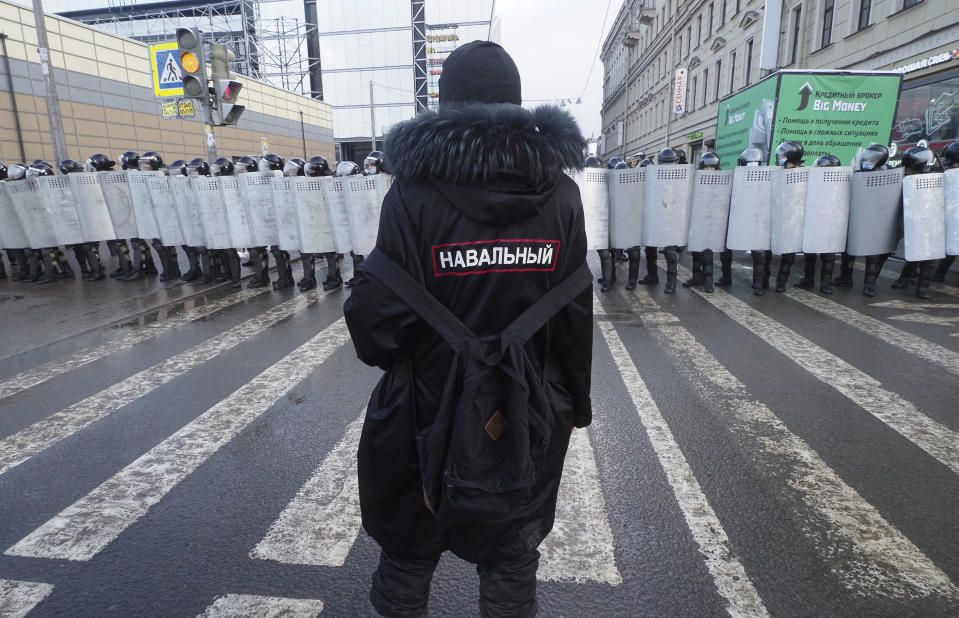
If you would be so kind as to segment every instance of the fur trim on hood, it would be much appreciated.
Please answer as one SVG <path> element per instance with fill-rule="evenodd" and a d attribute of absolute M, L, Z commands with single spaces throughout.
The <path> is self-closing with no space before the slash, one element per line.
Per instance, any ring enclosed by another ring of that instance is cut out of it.
<path fill-rule="evenodd" d="M 577 124 L 570 114 L 554 106 L 542 106 L 530 111 L 514 104 L 474 104 L 461 106 L 441 105 L 438 112 L 425 112 L 394 127 L 386 136 L 384 150 L 388 168 L 397 179 L 430 178 L 452 184 L 483 185 L 503 173 L 522 174 L 535 184 L 557 176 L 565 170 L 582 168 L 586 144 Z"/>

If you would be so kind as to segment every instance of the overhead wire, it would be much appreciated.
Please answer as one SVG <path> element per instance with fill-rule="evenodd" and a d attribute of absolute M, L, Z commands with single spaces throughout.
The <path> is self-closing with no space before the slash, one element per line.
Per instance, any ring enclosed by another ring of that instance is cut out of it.
<path fill-rule="evenodd" d="M 609 0 L 607 4 L 602 27 L 601 28 L 598 39 L 596 49 L 593 55 L 589 73 L 583 88 L 580 98 L 585 94 L 586 88 L 587 90 L 595 65 L 597 57 L 598 58 L 608 17 L 612 2 L 612 0 Z"/>

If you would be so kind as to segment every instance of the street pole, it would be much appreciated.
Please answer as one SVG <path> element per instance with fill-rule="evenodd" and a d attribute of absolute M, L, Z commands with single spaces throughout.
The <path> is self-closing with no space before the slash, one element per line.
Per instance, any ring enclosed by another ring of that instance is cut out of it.
<path fill-rule="evenodd" d="M 209 95 L 201 98 L 201 104 L 203 116 L 204 130 L 206 138 L 206 142 L 208 162 L 212 163 L 217 157 L 215 136 L 213 130 L 213 117 L 212 106 Z"/>
<path fill-rule="evenodd" d="M 42 0 L 33 0 L 33 5 L 41 67 L 45 89 L 45 97 L 55 160 L 55 164 L 68 158 L 66 144 L 60 110 L 59 99 L 57 94 L 55 78 L 50 62 L 50 57 L 48 41 L 45 25 L 45 18 L 42 5 Z"/>
<path fill-rule="evenodd" d="M 371 135 L 372 151 L 376 151 L 375 122 L 373 91 L 373 83 L 372 79 L 369 83 L 370 93 L 371 122 Z"/>

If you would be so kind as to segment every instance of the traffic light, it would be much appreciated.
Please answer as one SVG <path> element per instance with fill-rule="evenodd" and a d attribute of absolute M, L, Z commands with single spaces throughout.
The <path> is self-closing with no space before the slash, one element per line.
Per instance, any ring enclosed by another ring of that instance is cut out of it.
<path fill-rule="evenodd" d="M 185 96 L 191 98 L 203 98 L 208 96 L 208 90 L 206 72 L 206 65 L 203 48 L 203 43 L 200 31 L 195 28 L 177 28 L 176 35 L 180 64 L 183 70 L 182 81 Z"/>
<path fill-rule="evenodd" d="M 212 44 L 210 53 L 211 65 L 211 76 L 213 81 L 215 98 L 215 108 L 219 117 L 219 125 L 234 125 L 245 110 L 245 106 L 235 104 L 242 88 L 242 83 L 230 79 L 231 75 L 228 62 L 234 57 L 232 51 L 224 45 Z"/>

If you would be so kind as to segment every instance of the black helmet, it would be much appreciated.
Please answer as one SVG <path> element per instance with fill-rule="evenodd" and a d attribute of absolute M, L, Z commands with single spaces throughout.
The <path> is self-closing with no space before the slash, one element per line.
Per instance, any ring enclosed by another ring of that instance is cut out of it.
<path fill-rule="evenodd" d="M 76 172 L 80 172 L 84 171 L 84 166 L 77 161 L 70 159 L 65 159 L 59 164 L 57 168 L 61 174 L 67 174 Z"/>
<path fill-rule="evenodd" d="M 948 169 L 959 167 L 959 141 L 955 141 L 943 148 L 942 157 L 944 161 L 944 166 Z"/>
<path fill-rule="evenodd" d="M 623 160 L 619 156 L 614 156 L 609 159 L 607 163 L 607 168 L 610 169 L 614 169 L 616 165 L 617 164 Z"/>
<path fill-rule="evenodd" d="M 40 176 L 54 176 L 54 169 L 47 163 L 41 160 L 37 160 L 26 169 L 26 178 L 36 178 Z"/>
<path fill-rule="evenodd" d="M 263 156 L 260 160 L 258 166 L 259 171 L 282 171 L 284 167 L 285 161 L 281 156 L 271 153 L 270 153 Z"/>
<path fill-rule="evenodd" d="M 337 164 L 335 172 L 335 176 L 346 176 L 358 174 L 360 173 L 360 168 L 354 161 L 342 161 Z"/>
<path fill-rule="evenodd" d="M 763 164 L 763 151 L 755 147 L 750 147 L 742 152 L 738 160 L 738 166 L 759 166 Z"/>
<path fill-rule="evenodd" d="M 126 151 L 120 155 L 120 160 L 121 168 L 125 170 L 133 170 L 138 169 L 139 156 L 137 153 L 130 151 Z"/>
<path fill-rule="evenodd" d="M 829 154 L 824 154 L 816 159 L 814 163 L 815 167 L 832 167 L 841 166 L 841 161 L 835 155 Z"/>
<path fill-rule="evenodd" d="M 304 175 L 312 177 L 327 176 L 332 175 L 332 171 L 326 158 L 320 155 L 315 155 L 310 158 L 308 162 L 304 166 Z"/>
<path fill-rule="evenodd" d="M 620 162 L 616 163 L 614 169 L 628 169 L 631 167 L 624 161 L 618 161 Z"/>
<path fill-rule="evenodd" d="M 720 165 L 720 158 L 714 152 L 706 152 L 702 155 L 697 169 L 704 170 L 718 170 Z"/>
<path fill-rule="evenodd" d="M 364 160 L 364 174 L 371 175 L 378 173 L 386 173 L 385 161 L 383 153 L 380 151 L 371 151 Z"/>
<path fill-rule="evenodd" d="M 599 158 L 593 155 L 591 155 L 586 158 L 584 163 L 585 167 L 596 168 L 601 168 L 605 166 L 602 163 Z"/>
<path fill-rule="evenodd" d="M 654 163 L 652 159 L 644 159 L 644 160 L 640 162 L 639 167 L 645 167 L 651 165 L 655 164 Z"/>
<path fill-rule="evenodd" d="M 0 180 L 5 180 L 7 177 L 7 167 L 4 163 L 0 162 Z"/>
<path fill-rule="evenodd" d="M 688 164 L 687 156 L 684 150 L 680 149 L 681 150 L 677 150 L 678 158 L 678 164 Z"/>
<path fill-rule="evenodd" d="M 183 175 L 188 175 L 187 164 L 186 160 L 175 160 L 168 166 L 167 171 L 168 175 L 172 176 Z"/>
<path fill-rule="evenodd" d="M 777 166 L 785 166 L 789 164 L 796 166 L 800 166 L 803 162 L 804 148 L 800 142 L 792 140 L 788 140 L 783 142 L 776 148 L 775 153 L 776 162 Z"/>
<path fill-rule="evenodd" d="M 218 157 L 210 167 L 210 172 L 212 176 L 231 176 L 234 172 L 234 165 L 231 159 L 224 157 Z"/>
<path fill-rule="evenodd" d="M 163 161 L 161 156 L 155 151 L 147 151 L 139 159 L 139 168 L 144 171 L 155 171 L 163 167 Z"/>
<path fill-rule="evenodd" d="M 210 176 L 211 172 L 209 164 L 203 158 L 194 158 L 187 164 L 188 175 L 195 176 Z"/>
<path fill-rule="evenodd" d="M 87 167 L 92 171 L 109 171 L 113 169 L 116 164 L 115 161 L 111 160 L 107 155 L 100 153 L 96 153 L 87 160 Z"/>
<path fill-rule="evenodd" d="M 20 180 L 25 178 L 27 169 L 28 167 L 26 163 L 19 163 L 11 165 L 7 170 L 7 178 L 10 180 Z"/>
<path fill-rule="evenodd" d="M 679 156 L 676 150 L 668 147 L 662 149 L 657 156 L 657 164 L 677 164 L 679 161 Z"/>
<path fill-rule="evenodd" d="M 301 158 L 295 157 L 287 161 L 284 166 L 282 172 L 283 176 L 291 177 L 294 176 L 300 176 L 304 175 L 303 167 L 307 163 Z"/>
<path fill-rule="evenodd" d="M 241 156 L 234 164 L 234 169 L 235 173 L 248 172 L 255 172 L 259 170 L 258 163 L 254 157 L 250 156 Z"/>
<path fill-rule="evenodd" d="M 902 157 L 901 162 L 902 167 L 908 172 L 913 173 L 922 173 L 927 171 L 933 165 L 934 157 L 932 151 L 925 147 L 919 146 L 915 146 L 906 150 Z"/>
<path fill-rule="evenodd" d="M 862 152 L 859 158 L 859 166 L 861 171 L 873 171 L 881 169 L 887 163 L 889 155 L 889 150 L 885 146 L 878 144 L 872 144 Z"/>

